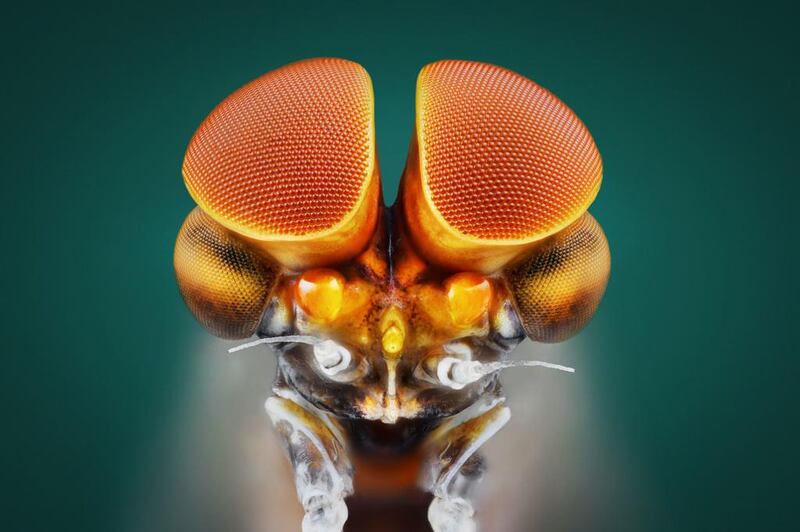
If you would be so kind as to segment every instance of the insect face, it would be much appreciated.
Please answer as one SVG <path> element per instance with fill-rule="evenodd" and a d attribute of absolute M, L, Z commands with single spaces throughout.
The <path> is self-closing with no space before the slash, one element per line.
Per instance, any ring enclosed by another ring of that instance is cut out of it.
<path fill-rule="evenodd" d="M 497 375 L 501 369 L 522 365 L 572 369 L 536 361 L 511 362 L 507 354 L 526 336 L 539 342 L 559 342 L 577 333 L 596 311 L 608 279 L 611 258 L 603 231 L 587 210 L 597 194 L 602 180 L 602 162 L 590 133 L 573 112 L 554 95 L 528 79 L 497 66 L 463 61 L 443 61 L 424 67 L 417 81 L 415 128 L 396 206 L 382 206 L 376 150 L 372 84 L 364 68 L 340 59 L 316 59 L 295 63 L 264 75 L 231 94 L 201 124 L 188 146 L 183 169 L 185 184 L 199 206 L 190 213 L 177 238 L 174 261 L 180 292 L 198 321 L 214 334 L 227 338 L 260 338 L 235 349 L 270 343 L 278 354 L 278 376 L 266 409 L 290 451 L 301 501 L 307 509 L 304 530 L 340 530 L 347 513 L 342 500 L 352 491 L 352 468 L 346 450 L 349 441 L 363 440 L 355 423 L 409 427 L 425 437 L 426 488 L 436 497 L 428 515 L 436 530 L 471 530 L 470 488 L 480 475 L 475 449 L 509 420 Z"/>
<path fill-rule="evenodd" d="M 470 272 L 446 275 L 433 269 L 418 273 L 416 282 L 405 286 L 394 277 L 375 275 L 375 270 L 368 267 L 368 258 L 373 263 L 387 246 L 376 240 L 371 250 L 352 264 L 338 268 L 313 268 L 294 275 L 284 275 L 271 294 L 271 304 L 260 327 L 262 336 L 296 338 L 278 345 L 282 355 L 284 377 L 288 384 L 311 403 L 343 417 L 370 419 L 393 423 L 402 418 L 437 417 L 454 413 L 468 405 L 492 380 L 490 376 L 483 382 L 456 382 L 449 373 L 442 370 L 452 360 L 496 360 L 522 338 L 522 329 L 518 323 L 510 324 L 508 295 L 501 281 Z M 395 266 L 401 271 L 408 266 L 399 261 Z M 387 272 L 395 269 L 386 265 L 378 271 Z M 392 258 L 384 253 L 381 260 L 388 261 Z M 492 340 L 502 337 L 506 342 L 499 343 Z M 398 241 L 400 249 L 408 242 Z"/>

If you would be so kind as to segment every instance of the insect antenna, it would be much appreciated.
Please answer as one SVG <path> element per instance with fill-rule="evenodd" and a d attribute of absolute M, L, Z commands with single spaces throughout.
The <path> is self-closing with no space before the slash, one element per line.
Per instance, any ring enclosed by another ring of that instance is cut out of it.
<path fill-rule="evenodd" d="M 447 386 L 454 389 L 460 389 L 469 384 L 477 381 L 485 376 L 504 369 L 520 367 L 542 367 L 572 373 L 576 372 L 574 368 L 542 361 L 533 360 L 490 362 L 483 362 L 471 360 L 464 360 L 453 357 L 444 357 L 437 366 L 437 375 L 440 381 Z"/>
<path fill-rule="evenodd" d="M 541 361 L 535 360 L 523 360 L 521 361 L 509 361 L 499 362 L 483 363 L 478 367 L 477 371 L 486 374 L 494 373 L 494 372 L 509 368 L 522 367 L 541 367 L 572 373 L 576 370 L 572 367 Z"/>
<path fill-rule="evenodd" d="M 303 335 L 285 335 L 287 336 L 266 337 L 239 345 L 228 349 L 228 353 L 230 354 L 264 344 L 289 343 L 301 343 L 311 345 L 315 345 L 320 343 L 323 341 L 313 336 Z"/>

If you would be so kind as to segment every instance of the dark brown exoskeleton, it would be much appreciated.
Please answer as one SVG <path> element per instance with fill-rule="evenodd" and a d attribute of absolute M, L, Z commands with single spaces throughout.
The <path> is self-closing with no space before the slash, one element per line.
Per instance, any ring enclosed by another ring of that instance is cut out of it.
<path fill-rule="evenodd" d="M 305 510 L 303 531 L 341 531 L 348 514 L 345 500 L 355 487 L 371 490 L 414 490 L 418 485 L 433 496 L 427 516 L 435 532 L 474 530 L 473 490 L 485 470 L 477 449 L 509 420 L 497 372 L 516 363 L 570 369 L 540 362 L 511 363 L 507 356 L 525 336 L 540 342 L 557 342 L 572 336 L 588 322 L 600 302 L 609 275 L 610 257 L 605 235 L 587 210 L 599 190 L 602 172 L 601 158 L 585 126 L 560 100 L 531 81 L 505 69 L 481 63 L 448 60 L 424 67 L 418 78 L 415 130 L 398 200 L 392 208 L 383 207 L 376 156 L 372 83 L 358 64 L 339 59 L 315 59 L 295 63 L 266 74 L 230 95 L 203 122 L 189 145 L 183 169 L 186 185 L 197 204 L 179 232 L 174 261 L 181 293 L 196 318 L 213 333 L 224 338 L 257 338 L 233 350 L 267 344 L 278 354 L 278 374 L 266 410 L 284 442 L 295 473 L 296 491 Z"/>

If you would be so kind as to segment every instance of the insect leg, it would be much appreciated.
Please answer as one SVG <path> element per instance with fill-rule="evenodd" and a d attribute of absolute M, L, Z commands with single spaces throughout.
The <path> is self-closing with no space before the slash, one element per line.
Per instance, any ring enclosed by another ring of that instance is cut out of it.
<path fill-rule="evenodd" d="M 478 403 L 447 421 L 432 433 L 428 441 L 429 457 L 426 468 L 424 486 L 435 496 L 428 510 L 428 518 L 432 527 L 435 532 L 472 532 L 476 530 L 473 502 L 475 495 L 475 489 L 482 478 L 485 468 L 483 458 L 477 451 L 481 445 L 503 427 L 510 417 L 510 410 L 503 405 L 503 398 L 494 397 Z"/>
<path fill-rule="evenodd" d="M 289 390 L 276 389 L 277 396 L 271 397 L 266 401 L 265 408 L 272 422 L 283 441 L 286 452 L 294 470 L 297 494 L 305 512 L 302 527 L 303 532 L 340 532 L 349 514 L 344 499 L 352 493 L 352 468 L 344 446 L 344 440 L 337 424 L 326 415 L 303 401 Z"/>

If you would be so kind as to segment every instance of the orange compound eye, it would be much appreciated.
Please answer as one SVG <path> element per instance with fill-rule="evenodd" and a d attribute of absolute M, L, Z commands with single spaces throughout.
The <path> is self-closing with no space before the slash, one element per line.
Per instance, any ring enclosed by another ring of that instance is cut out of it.
<path fill-rule="evenodd" d="M 342 307 L 345 281 L 341 274 L 331 269 L 313 269 L 303 273 L 298 280 L 295 287 L 295 294 L 296 300 L 304 312 L 311 317 L 322 322 L 328 322 L 334 320 L 338 315 Z"/>
<path fill-rule="evenodd" d="M 494 273 L 541 240 L 568 226 L 584 213 L 597 195 L 602 179 L 602 161 L 592 137 L 580 119 L 557 97 L 531 80 L 501 67 L 468 61 L 442 61 L 423 67 L 417 82 L 416 125 L 402 182 L 400 198 L 409 232 L 421 255 L 430 261 L 454 271 L 470 270 L 485 273 Z"/>
<path fill-rule="evenodd" d="M 183 166 L 184 182 L 198 205 L 217 222 L 249 240 L 283 265 L 295 270 L 319 267 L 350 259 L 365 248 L 378 220 L 380 189 L 374 130 L 374 105 L 371 81 L 366 71 L 357 63 L 333 58 L 317 58 L 294 63 L 269 72 L 240 88 L 218 105 L 200 125 L 188 146 Z"/>
<path fill-rule="evenodd" d="M 447 297 L 449 313 L 454 324 L 460 327 L 467 327 L 475 324 L 489 309 L 493 293 L 493 288 L 491 282 L 483 276 L 469 272 L 454 274 L 445 281 L 445 289 Z"/>

